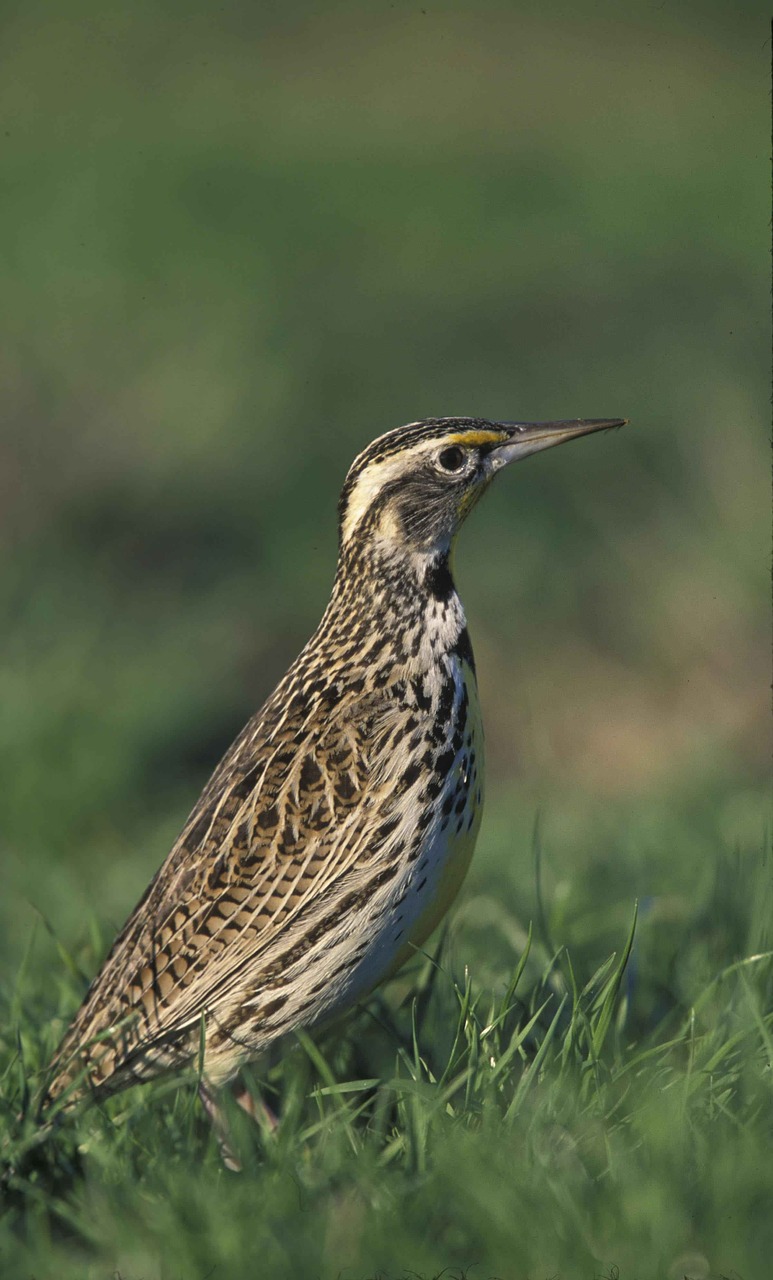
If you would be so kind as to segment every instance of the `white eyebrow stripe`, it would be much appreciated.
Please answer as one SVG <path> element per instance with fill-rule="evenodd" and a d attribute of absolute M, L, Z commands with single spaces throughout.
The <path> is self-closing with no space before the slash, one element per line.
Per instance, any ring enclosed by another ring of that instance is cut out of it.
<path fill-rule="evenodd" d="M 413 467 L 421 456 L 432 452 L 443 441 L 431 440 L 425 442 L 413 444 L 400 453 L 369 463 L 358 476 L 349 494 L 341 532 L 343 541 L 348 540 L 383 488 Z"/>

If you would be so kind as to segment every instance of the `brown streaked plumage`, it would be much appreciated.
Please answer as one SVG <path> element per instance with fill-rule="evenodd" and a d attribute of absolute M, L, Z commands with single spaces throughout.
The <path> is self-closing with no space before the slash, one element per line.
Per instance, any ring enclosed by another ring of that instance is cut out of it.
<path fill-rule="evenodd" d="M 623 425 L 620 419 L 527 424 L 462 418 L 427 420 L 387 433 L 364 450 L 349 470 L 339 503 L 340 555 L 332 597 L 318 628 L 267 702 L 228 750 L 197 802 L 176 844 L 115 942 L 56 1054 L 46 1101 L 109 1093 L 197 1061 L 203 1033 L 205 1081 L 212 1088 L 231 1082 L 242 1065 L 294 1030 L 327 1021 L 369 991 L 424 940 L 455 895 L 469 861 L 480 821 L 483 781 L 482 740 L 472 653 L 462 606 L 454 586 L 450 559 L 458 527 L 498 469 L 513 460 L 587 432 Z"/>

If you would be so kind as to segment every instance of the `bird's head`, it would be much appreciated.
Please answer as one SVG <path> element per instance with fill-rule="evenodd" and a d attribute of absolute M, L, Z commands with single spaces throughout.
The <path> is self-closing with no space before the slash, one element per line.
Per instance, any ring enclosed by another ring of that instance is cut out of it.
<path fill-rule="evenodd" d="M 460 526 L 497 472 L 510 463 L 578 436 L 625 425 L 625 419 L 574 420 L 536 423 L 498 422 L 469 418 L 429 419 L 399 428 L 376 439 L 356 458 L 349 471 L 339 501 L 340 543 L 343 554 L 381 540 L 394 550 L 422 557 L 447 556 Z"/>

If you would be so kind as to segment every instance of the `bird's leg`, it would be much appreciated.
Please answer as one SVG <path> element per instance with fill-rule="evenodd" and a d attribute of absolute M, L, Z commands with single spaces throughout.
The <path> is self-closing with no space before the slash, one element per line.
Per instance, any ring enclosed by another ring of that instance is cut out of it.
<path fill-rule="evenodd" d="M 232 1092 L 235 1101 L 256 1123 L 273 1134 L 278 1126 L 278 1118 L 269 1105 L 261 1098 L 257 1097 L 242 1083 L 237 1087 L 233 1087 Z"/>
<path fill-rule="evenodd" d="M 225 1167 L 231 1171 L 240 1172 L 242 1168 L 242 1163 L 234 1148 L 232 1131 L 228 1119 L 227 1108 L 220 1103 L 211 1089 L 202 1081 L 199 1086 L 199 1095 L 206 1114 L 211 1123 L 218 1142 L 219 1153 Z M 243 1083 L 240 1082 L 230 1087 L 233 1099 L 260 1127 L 272 1132 L 276 1129 L 278 1122 L 276 1115 L 262 1099 L 257 1099 Z"/>
<path fill-rule="evenodd" d="M 236 1154 L 232 1144 L 232 1136 L 225 1111 L 203 1080 L 199 1085 L 199 1096 L 217 1139 L 220 1157 L 225 1167 L 231 1171 L 240 1172 L 242 1168 L 241 1162 Z"/>

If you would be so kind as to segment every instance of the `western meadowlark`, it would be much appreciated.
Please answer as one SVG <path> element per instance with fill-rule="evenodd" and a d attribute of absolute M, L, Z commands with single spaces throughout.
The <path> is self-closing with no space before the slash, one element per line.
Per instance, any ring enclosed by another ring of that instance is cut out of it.
<path fill-rule="evenodd" d="M 453 547 L 458 528 L 497 472 L 510 462 L 581 435 L 624 425 L 624 419 L 523 423 L 449 418 L 424 420 L 378 437 L 356 458 L 346 478 L 339 502 L 339 559 L 332 596 L 318 628 L 268 700 L 228 750 L 200 797 L 173 848 L 112 947 L 55 1057 L 46 1101 L 103 1095 L 198 1061 L 202 1046 L 205 1100 L 214 1111 L 212 1090 L 234 1081 L 240 1067 L 295 1030 L 326 1023 L 371 990 L 427 939 L 457 893 L 473 852 L 483 801 L 483 745 L 472 648 L 452 573 Z"/>

